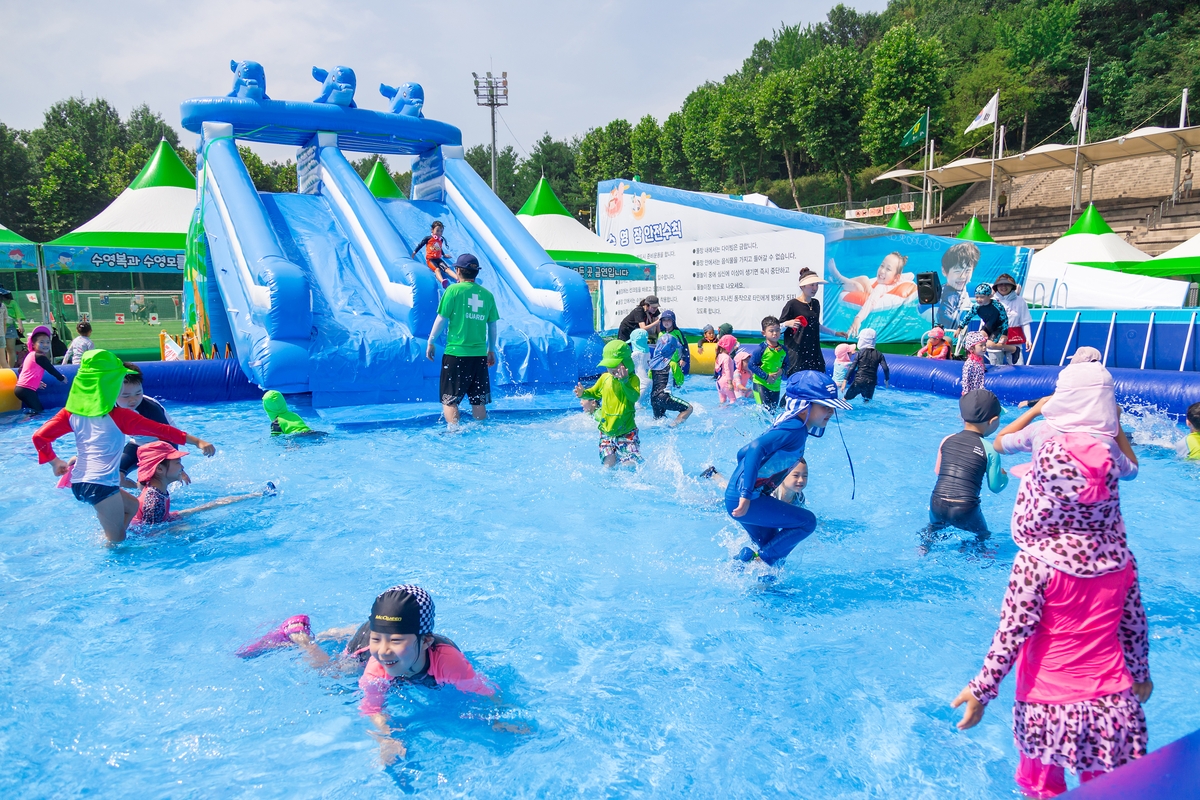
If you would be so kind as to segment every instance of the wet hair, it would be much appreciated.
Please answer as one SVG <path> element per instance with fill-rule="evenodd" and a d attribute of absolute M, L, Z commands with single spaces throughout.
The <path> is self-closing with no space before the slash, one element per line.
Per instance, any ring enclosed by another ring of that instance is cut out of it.
<path fill-rule="evenodd" d="M 124 376 L 123 385 L 142 385 L 143 381 L 143 376 L 139 367 L 132 363 L 128 362 L 122 362 L 124 367 L 133 371 Z"/>
<path fill-rule="evenodd" d="M 91 335 L 92 329 L 91 323 L 84 321 L 77 324 L 76 329 L 79 334 L 83 336 Z"/>
<path fill-rule="evenodd" d="M 767 316 L 762 319 L 761 324 L 761 328 L 764 332 L 770 325 L 779 326 L 780 322 L 778 318 L 774 316 Z"/>
<path fill-rule="evenodd" d="M 1200 402 L 1190 404 L 1186 412 L 1186 418 L 1197 431 L 1200 431 Z"/>
<path fill-rule="evenodd" d="M 979 248 L 972 242 L 961 242 L 950 247 L 943 256 L 941 260 L 941 269 L 944 274 L 948 274 L 952 268 L 965 266 L 972 271 L 980 260 L 981 254 Z"/>
<path fill-rule="evenodd" d="M 433 229 L 440 228 L 445 229 L 444 224 L 439 220 L 435 221 L 431 224 L 431 232 Z"/>

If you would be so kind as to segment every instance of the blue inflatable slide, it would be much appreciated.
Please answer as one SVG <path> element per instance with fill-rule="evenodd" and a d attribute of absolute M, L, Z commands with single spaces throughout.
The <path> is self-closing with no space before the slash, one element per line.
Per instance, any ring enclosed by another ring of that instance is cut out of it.
<path fill-rule="evenodd" d="M 254 62 L 231 62 L 235 86 L 228 96 L 194 98 L 181 104 L 183 127 L 200 135 L 197 160 L 198 202 L 190 234 L 186 298 L 189 322 L 213 345 L 231 344 L 242 369 L 253 385 L 285 392 L 311 392 L 314 406 L 322 407 L 438 400 L 438 365 L 424 356 L 442 287 L 414 249 L 436 219 L 442 221 L 449 261 L 465 251 L 476 255 L 481 265 L 479 283 L 494 294 L 501 319 L 493 388 L 502 394 L 573 385 L 580 376 L 595 373 L 602 343 L 593 330 L 591 300 L 585 283 L 575 272 L 557 266 L 464 159 L 459 129 L 424 117 L 421 86 L 380 87 L 390 111 L 361 110 L 354 102 L 356 78 L 348 67 L 312 71 L 323 87 L 314 102 L 271 100 L 262 67 Z M 297 146 L 298 193 L 259 193 L 237 147 L 239 140 Z M 343 152 L 414 155 L 412 199 L 376 199 Z"/>

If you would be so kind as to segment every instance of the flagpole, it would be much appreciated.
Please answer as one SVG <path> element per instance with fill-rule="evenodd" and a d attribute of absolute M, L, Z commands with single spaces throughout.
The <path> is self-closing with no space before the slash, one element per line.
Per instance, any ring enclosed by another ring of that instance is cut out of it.
<path fill-rule="evenodd" d="M 930 107 L 927 106 L 925 118 L 925 144 L 923 156 L 923 182 L 922 215 L 921 230 L 923 233 L 928 215 L 928 203 L 929 185 L 928 172 L 930 159 L 929 156 L 929 123 Z"/>
<path fill-rule="evenodd" d="M 1085 72 L 1084 82 L 1082 95 L 1083 103 L 1080 116 L 1080 122 L 1075 151 L 1071 207 L 1069 211 L 1068 228 L 1073 222 L 1073 214 L 1078 206 L 1080 190 L 1078 176 L 1078 168 L 1080 149 L 1085 134 L 1087 110 L 1087 92 L 1090 73 L 1090 56 L 1089 56 Z"/>
<path fill-rule="evenodd" d="M 990 235 L 993 212 L 995 160 L 996 156 L 996 138 L 998 122 L 998 111 L 999 89 L 996 94 L 996 110 L 995 117 L 992 121 L 993 132 L 991 166 L 989 184 L 989 205 L 987 230 Z"/>

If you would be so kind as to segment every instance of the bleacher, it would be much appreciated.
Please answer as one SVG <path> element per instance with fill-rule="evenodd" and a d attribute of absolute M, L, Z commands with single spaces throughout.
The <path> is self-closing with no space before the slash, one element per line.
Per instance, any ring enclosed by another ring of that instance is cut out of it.
<path fill-rule="evenodd" d="M 1085 204 L 1090 198 L 1113 230 L 1135 246 L 1152 256 L 1161 254 L 1200 232 L 1200 177 L 1195 181 L 1192 198 L 1172 204 L 1170 200 L 1175 164 L 1173 156 L 1160 156 L 1101 165 L 1093 171 L 1084 171 L 1082 196 Z M 1008 207 L 1006 217 L 993 217 L 990 234 L 1000 243 L 1042 249 L 1067 231 L 1072 179 L 1072 170 L 1057 170 L 1012 179 L 1007 185 Z M 973 184 L 962 197 L 944 212 L 941 223 L 926 226 L 925 232 L 941 235 L 955 235 L 974 213 L 986 222 L 988 210 L 988 185 L 987 181 Z"/>

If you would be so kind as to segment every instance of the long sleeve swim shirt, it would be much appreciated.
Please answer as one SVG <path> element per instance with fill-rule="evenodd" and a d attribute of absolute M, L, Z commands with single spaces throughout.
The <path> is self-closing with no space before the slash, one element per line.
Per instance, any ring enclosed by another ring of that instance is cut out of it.
<path fill-rule="evenodd" d="M 632 374 L 623 380 L 619 380 L 611 373 L 603 373 L 593 386 L 583 391 L 581 397 L 600 401 L 600 417 L 599 428 L 605 434 L 613 437 L 622 436 L 636 429 L 635 413 L 636 403 L 640 396 L 640 382 L 637 376 Z"/>
<path fill-rule="evenodd" d="M 761 471 L 772 474 L 791 466 L 804 455 L 808 432 L 806 423 L 798 418 L 793 418 L 771 428 L 741 449 L 737 454 L 738 464 L 730 478 L 730 486 L 736 486 L 739 497 L 749 499 L 756 493 L 756 481 Z"/>
<path fill-rule="evenodd" d="M 450 685 L 465 693 L 492 697 L 496 688 L 476 672 L 461 651 L 449 640 L 440 637 L 427 651 L 428 663 L 424 672 L 408 680 L 390 677 L 380 663 L 372 655 L 358 684 L 365 695 L 360 704 L 360 712 L 365 715 L 381 713 L 388 692 L 392 687 L 408 683 L 436 688 L 446 685 Z"/>

